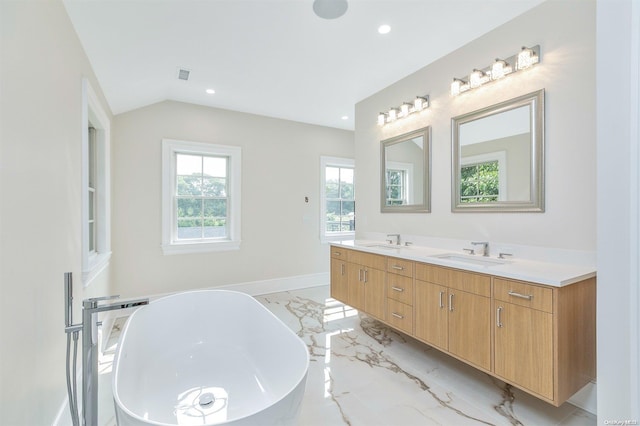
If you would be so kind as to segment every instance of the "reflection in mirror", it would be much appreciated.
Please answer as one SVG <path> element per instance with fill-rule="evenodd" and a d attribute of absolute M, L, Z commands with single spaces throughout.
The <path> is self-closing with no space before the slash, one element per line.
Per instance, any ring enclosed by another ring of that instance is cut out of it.
<path fill-rule="evenodd" d="M 523 211 L 540 212 L 544 211 L 544 181 L 543 177 L 544 127 L 543 119 L 544 109 L 544 89 L 531 94 L 453 118 L 452 123 L 452 160 L 453 168 L 452 211 Z"/>
<path fill-rule="evenodd" d="M 385 140 L 381 142 L 381 212 L 430 212 L 430 196 L 429 192 L 430 186 L 429 171 L 430 155 L 430 126 L 409 133 Z"/>

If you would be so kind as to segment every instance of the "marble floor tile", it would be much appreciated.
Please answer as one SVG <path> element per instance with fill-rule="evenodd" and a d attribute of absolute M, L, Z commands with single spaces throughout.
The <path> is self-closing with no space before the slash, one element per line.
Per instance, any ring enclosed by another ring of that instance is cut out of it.
<path fill-rule="evenodd" d="M 596 425 L 596 417 L 567 403 L 556 408 L 409 337 L 393 330 L 365 315 L 331 298 L 328 285 L 300 290 L 275 293 L 255 297 L 302 338 L 309 348 L 310 364 L 299 420 L 301 426 L 335 426 L 489 425 Z M 127 318 L 116 320 L 100 364 L 100 412 L 101 426 L 114 425 L 110 365 L 119 331 Z"/>
<path fill-rule="evenodd" d="M 596 417 L 567 403 L 556 408 L 409 337 L 397 332 L 329 297 L 329 287 L 316 287 L 308 289 L 258 296 L 257 299 L 273 312 L 307 343 L 311 356 L 307 385 L 300 416 L 301 425 L 496 425 L 596 425 Z"/>

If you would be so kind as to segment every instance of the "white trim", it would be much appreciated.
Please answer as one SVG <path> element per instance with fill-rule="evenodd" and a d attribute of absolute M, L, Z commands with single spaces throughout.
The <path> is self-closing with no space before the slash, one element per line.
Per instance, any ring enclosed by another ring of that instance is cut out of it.
<path fill-rule="evenodd" d="M 241 241 L 221 241 L 211 242 L 196 241 L 192 242 L 176 242 L 168 244 L 162 244 L 163 255 L 189 254 L 236 250 L 239 250 Z"/>
<path fill-rule="evenodd" d="M 111 208 L 110 169 L 110 119 L 100 103 L 98 96 L 86 78 L 82 78 L 82 134 L 81 151 L 82 159 L 81 164 L 82 210 L 82 222 L 81 226 L 82 242 L 82 281 L 85 288 L 109 265 L 111 254 Z M 96 128 L 96 192 L 98 197 L 96 201 L 97 206 L 95 216 L 97 225 L 96 234 L 96 253 L 89 253 L 88 192 L 88 154 L 89 136 L 88 129 L 89 123 Z"/>
<path fill-rule="evenodd" d="M 213 289 L 223 289 L 239 291 L 254 296 L 286 291 L 296 290 L 325 285 L 329 286 L 330 278 L 329 272 L 320 273 L 265 280 L 234 284 L 217 287 Z"/>
<path fill-rule="evenodd" d="M 235 250 L 239 249 L 241 241 L 241 147 L 168 139 L 162 139 L 162 243 L 161 247 L 164 255 L 184 254 Z M 174 234 L 173 227 L 175 220 L 175 210 L 173 202 L 173 196 L 175 192 L 175 162 L 173 158 L 176 152 L 200 155 L 223 155 L 229 157 L 229 188 L 228 215 L 230 224 L 228 240 L 199 240 L 193 241 L 177 240 Z"/>
<path fill-rule="evenodd" d="M 355 173 L 355 160 L 348 158 L 325 156 L 320 156 L 320 184 L 319 197 L 320 201 L 319 206 L 320 211 L 319 220 L 319 236 L 322 243 L 333 241 L 349 239 L 355 238 L 355 231 L 339 232 L 327 234 L 326 229 L 326 195 L 325 191 L 326 179 L 326 166 L 347 167 L 353 168 Z M 355 178 L 354 180 L 354 199 L 355 197 Z"/>
<path fill-rule="evenodd" d="M 405 177 L 403 185 L 404 185 L 406 194 L 406 204 L 409 205 L 413 204 L 414 194 L 413 184 L 414 180 L 414 163 L 409 163 L 393 161 L 386 161 L 386 171 L 391 170 L 401 170 L 405 172 Z M 384 188 L 388 190 L 388 182 L 386 182 L 387 188 Z"/>
<path fill-rule="evenodd" d="M 242 292 L 252 296 L 256 296 L 280 292 L 299 290 L 314 287 L 330 285 L 330 272 L 317 273 L 269 279 L 263 280 L 198 288 L 201 290 L 230 290 Z M 163 297 L 188 291 L 197 290 L 195 289 L 189 289 L 181 291 L 162 293 L 151 295 L 141 296 L 149 298 L 151 302 Z M 131 312 L 138 308 L 136 307 L 129 310 L 122 310 L 106 312 L 103 318 L 103 324 L 109 320 L 109 316 L 113 315 L 122 316 L 123 312 Z"/>
<path fill-rule="evenodd" d="M 498 151 L 494 152 L 463 157 L 460 159 L 460 166 L 465 166 L 470 164 L 485 163 L 494 161 L 498 161 L 499 195 L 498 201 L 507 201 L 507 162 L 506 151 Z"/>
<path fill-rule="evenodd" d="M 630 374 L 631 378 L 630 401 L 640 401 L 640 291 L 639 287 L 640 281 L 640 151 L 640 58 L 640 4 L 636 1 L 631 1 L 630 71 L 630 114 L 629 118 L 630 144 L 630 186 L 629 190 L 630 202 L 630 249 L 630 268 L 629 275 L 631 284 L 629 301 L 630 323 Z M 637 419 L 640 415 L 640 407 L 636 403 L 632 408 L 631 418 Z"/>
<path fill-rule="evenodd" d="M 596 415 L 597 413 L 597 387 L 595 382 L 591 382 L 586 385 L 579 391 L 570 398 L 568 400 L 569 403 L 590 413 Z"/>

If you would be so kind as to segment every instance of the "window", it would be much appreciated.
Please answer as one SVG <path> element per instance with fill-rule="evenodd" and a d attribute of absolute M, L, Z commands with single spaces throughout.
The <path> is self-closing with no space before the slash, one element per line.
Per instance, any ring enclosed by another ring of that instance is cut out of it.
<path fill-rule="evenodd" d="M 240 179 L 241 149 L 236 147 L 172 140 L 165 139 L 163 145 L 163 254 L 171 254 L 201 252 L 238 249 L 240 242 Z"/>
<path fill-rule="evenodd" d="M 338 239 L 355 238 L 355 208 L 354 161 L 350 159 L 327 157 L 321 157 L 321 227 L 321 239 L 325 241 Z"/>
<path fill-rule="evenodd" d="M 412 204 L 413 200 L 412 201 L 413 188 L 411 188 L 411 182 L 413 182 L 413 164 L 400 162 L 386 161 L 386 205 L 390 206 L 405 205 Z"/>
<path fill-rule="evenodd" d="M 461 168 L 461 202 L 465 203 L 469 202 L 479 203 L 497 201 L 499 196 L 498 161 L 487 162 L 463 166 Z"/>
<path fill-rule="evenodd" d="M 507 189 L 506 174 L 506 152 L 502 151 L 498 151 L 492 153 L 463 157 L 461 164 L 461 182 L 460 195 L 462 203 L 480 203 L 500 201 L 504 201 Z"/>
<path fill-rule="evenodd" d="M 97 208 L 96 177 L 97 173 L 96 142 L 96 129 L 90 125 L 88 128 L 88 156 L 87 160 L 88 166 L 88 180 L 87 193 L 88 213 L 88 237 L 89 235 L 88 249 L 90 256 L 96 255 L 97 229 L 96 212 Z"/>
<path fill-rule="evenodd" d="M 406 204 L 406 172 L 403 170 L 386 169 L 387 178 L 386 179 L 387 185 L 386 189 L 387 199 L 386 205 L 390 205 L 390 206 Z"/>
<path fill-rule="evenodd" d="M 109 186 L 110 178 L 110 120 L 102 108 L 94 91 L 85 78 L 82 83 L 83 99 L 82 166 L 82 275 L 83 283 L 86 287 L 109 263 L 111 255 L 110 246 L 110 190 Z"/>

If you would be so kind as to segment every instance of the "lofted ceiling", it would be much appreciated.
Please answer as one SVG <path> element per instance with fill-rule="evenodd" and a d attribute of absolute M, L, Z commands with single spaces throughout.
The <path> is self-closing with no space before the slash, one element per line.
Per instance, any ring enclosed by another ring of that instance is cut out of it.
<path fill-rule="evenodd" d="M 350 0 L 347 12 L 340 18 L 329 20 L 320 18 L 313 13 L 312 0 L 64 0 L 65 6 L 113 113 L 117 114 L 165 100 L 173 100 L 344 129 L 354 129 L 353 115 L 356 103 L 542 2 L 541 0 Z M 177 78 L 179 68 L 191 70 L 187 82 Z M 382 24 L 391 25 L 391 32 L 382 36 L 376 29 Z M 216 94 L 206 94 L 205 89 L 214 89 Z"/>

